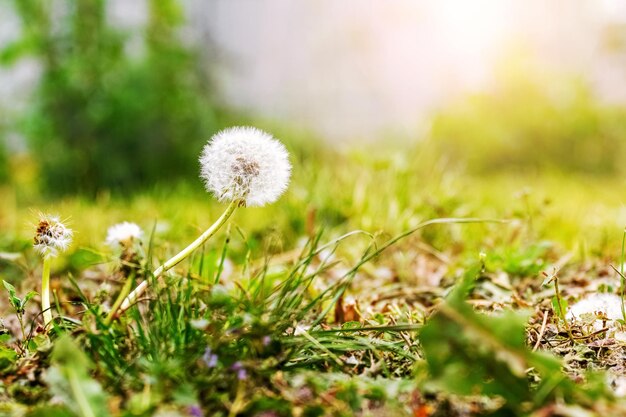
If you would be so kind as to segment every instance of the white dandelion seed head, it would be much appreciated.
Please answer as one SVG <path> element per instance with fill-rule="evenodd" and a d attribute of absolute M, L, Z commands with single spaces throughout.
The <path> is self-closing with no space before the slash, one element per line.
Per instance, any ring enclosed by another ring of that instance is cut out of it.
<path fill-rule="evenodd" d="M 281 194 L 286 190 L 291 174 L 291 165 L 284 145 L 267 133 L 252 127 L 234 127 L 219 132 L 213 136 L 205 146 L 200 156 L 201 176 L 205 183 L 206 189 L 213 194 L 221 201 L 231 201 L 240 200 L 247 206 L 261 206 L 276 201 Z"/>
<path fill-rule="evenodd" d="M 65 251 L 71 243 L 72 239 L 72 230 L 66 227 L 57 216 L 41 215 L 34 238 L 34 247 L 44 258 L 55 257 L 61 252 Z"/>
<path fill-rule="evenodd" d="M 129 246 L 133 241 L 137 241 L 141 240 L 143 233 L 142 229 L 135 223 L 125 221 L 114 225 L 108 228 L 107 235 L 105 243 L 109 246 L 114 249 L 120 246 Z"/>

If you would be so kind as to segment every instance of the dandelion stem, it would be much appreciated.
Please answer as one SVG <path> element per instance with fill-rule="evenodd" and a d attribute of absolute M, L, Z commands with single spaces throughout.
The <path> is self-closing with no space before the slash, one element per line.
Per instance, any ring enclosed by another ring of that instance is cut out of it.
<path fill-rule="evenodd" d="M 50 271 L 51 257 L 45 255 L 43 259 L 42 284 L 42 290 L 41 297 L 42 309 L 44 321 L 44 326 L 47 327 L 52 320 L 52 316 L 50 302 Z"/>
<path fill-rule="evenodd" d="M 183 250 L 160 266 L 153 272 L 153 276 L 157 279 L 163 274 L 188 257 L 193 251 L 199 247 L 215 234 L 227 221 L 237 208 L 242 204 L 242 200 L 237 199 L 231 202 L 222 215 L 203 233 L 193 242 Z M 149 280 L 144 280 L 128 295 L 121 305 L 117 314 L 118 316 L 123 313 L 144 293 L 148 286 Z"/>

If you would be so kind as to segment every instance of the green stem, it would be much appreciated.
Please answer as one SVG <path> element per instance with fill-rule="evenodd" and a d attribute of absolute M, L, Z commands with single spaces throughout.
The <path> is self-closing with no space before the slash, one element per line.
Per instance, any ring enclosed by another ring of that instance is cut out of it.
<path fill-rule="evenodd" d="M 44 326 L 47 327 L 52 320 L 51 308 L 50 303 L 50 275 L 51 257 L 45 256 L 43 260 L 42 283 L 42 293 L 41 295 L 42 309 L 44 321 Z"/>
<path fill-rule="evenodd" d="M 120 292 L 109 313 L 105 319 L 104 324 L 109 327 L 118 309 L 124 300 L 130 292 L 133 284 L 135 280 L 135 271 L 132 271 L 130 275 L 127 279 L 122 288 Z"/>
<path fill-rule="evenodd" d="M 231 202 L 222 215 L 203 233 L 193 242 L 176 255 L 167 261 L 153 272 L 154 277 L 158 279 L 163 274 L 188 257 L 193 251 L 199 247 L 215 234 L 227 221 L 234 212 L 241 204 L 241 200 L 236 200 Z M 144 280 L 126 297 L 119 309 L 117 315 L 123 314 L 145 291 L 148 286 L 148 280 Z"/>

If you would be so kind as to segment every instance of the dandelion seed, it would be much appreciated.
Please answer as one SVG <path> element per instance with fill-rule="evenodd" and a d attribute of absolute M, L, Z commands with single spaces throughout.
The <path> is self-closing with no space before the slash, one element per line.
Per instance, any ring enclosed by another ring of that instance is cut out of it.
<path fill-rule="evenodd" d="M 66 227 L 57 216 L 42 215 L 39 221 L 34 238 L 34 248 L 45 258 L 56 257 L 61 252 L 65 251 L 71 243 L 72 239 L 72 230 Z"/>
<path fill-rule="evenodd" d="M 230 201 L 241 200 L 245 206 L 261 206 L 276 201 L 281 194 L 286 190 L 291 174 L 291 167 L 285 147 L 270 135 L 258 129 L 251 127 L 235 127 L 219 132 L 213 136 L 203 150 L 200 158 L 201 170 L 201 177 L 205 180 L 206 189 L 213 194 L 221 201 Z"/>
<path fill-rule="evenodd" d="M 105 243 L 114 249 L 121 245 L 122 246 L 129 246 L 132 242 L 141 240 L 143 233 L 142 229 L 137 224 L 129 222 L 124 222 L 110 226 L 107 232 L 107 237 Z"/>

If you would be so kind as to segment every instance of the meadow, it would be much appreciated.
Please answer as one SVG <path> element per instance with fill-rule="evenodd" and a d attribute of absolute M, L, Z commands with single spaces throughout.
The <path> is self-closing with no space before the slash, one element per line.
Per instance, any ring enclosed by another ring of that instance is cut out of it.
<path fill-rule="evenodd" d="M 442 156 L 429 144 L 373 144 L 339 150 L 297 141 L 287 142 L 294 174 L 288 191 L 274 205 L 238 209 L 231 221 L 189 258 L 174 268 L 120 319 L 107 324 L 105 318 L 125 281 L 137 277 L 155 280 L 150 271 L 185 246 L 220 215 L 225 206 L 206 193 L 199 178 L 130 195 L 109 193 L 48 199 L 20 184 L 4 188 L 0 210 L 3 234 L 0 272 L 19 298 L 39 287 L 41 260 L 31 244 L 39 212 L 58 214 L 75 231 L 72 247 L 52 263 L 53 323 L 44 330 L 37 295 L 18 312 L 7 291 L 2 297 L 1 412 L 10 416 L 253 415 L 406 415 L 429 416 L 496 415 L 622 415 L 626 406 L 615 393 L 625 376 L 619 363 L 625 344 L 611 334 L 568 323 L 561 308 L 589 293 L 619 292 L 618 268 L 626 213 L 621 202 L 626 186 L 622 179 L 552 170 L 479 174 Z M 136 222 L 146 232 L 136 256 L 129 264 L 104 243 L 108 226 L 124 221 Z M 553 277 L 558 273 L 560 301 L 556 298 Z M 28 182 L 28 164 L 22 164 L 22 180 Z"/>
<path fill-rule="evenodd" d="M 170 0 L 146 0 L 139 9 L 109 0 L 55 1 L 15 0 L 1 6 L 12 22 L 0 34 L 0 76 L 11 87 L 10 73 L 26 88 L 0 103 L 0 359 L 0 416 L 20 417 L 385 416 L 444 417 L 488 416 L 581 417 L 626 415 L 626 310 L 624 306 L 626 227 L 626 107 L 601 97 L 591 66 L 554 69 L 528 48 L 501 39 L 501 64 L 482 62 L 488 44 L 476 44 L 476 59 L 465 41 L 490 40 L 489 20 L 503 30 L 507 20 L 460 1 L 420 9 L 413 4 L 364 14 L 364 26 L 346 26 L 329 5 L 301 10 L 307 19 L 324 10 L 341 29 L 336 34 L 312 21 L 292 38 L 298 56 L 263 58 L 275 67 L 256 72 L 248 61 L 213 46 L 209 26 L 233 27 L 231 43 L 264 54 L 263 40 L 246 41 L 238 26 L 213 13 L 222 7 Z M 566 26 L 551 28 L 585 64 L 599 45 L 606 49 L 593 68 L 610 80 L 623 69 L 623 21 L 607 19 L 607 26 L 584 32 L 594 47 L 572 46 L 569 31 L 588 26 L 560 12 L 549 23 L 566 20 Z M 265 111 L 294 96 L 294 114 L 329 115 L 338 133 L 303 125 L 297 117 L 275 116 L 226 101 L 228 74 L 255 81 L 239 98 L 251 95 Z M 366 143 L 350 128 L 392 97 L 384 86 L 393 87 L 404 110 L 405 126 L 378 119 Z M 451 68 L 459 51 L 468 64 L 481 63 L 489 81 L 478 90 L 461 88 L 476 67 Z M 260 128 L 279 140 L 287 150 L 259 131 L 220 142 L 225 127 L 249 125 Z M 249 36 L 275 27 L 272 8 L 251 20 Z M 572 15 L 606 14 L 613 2 L 601 2 Z M 280 76 L 298 62 L 317 73 L 290 74 L 293 85 Z M 311 65 L 304 46 L 324 58 L 324 66 Z M 354 121 L 341 117 L 341 107 L 355 106 Z M 277 80 L 293 89 L 287 94 L 272 90 Z M 394 62 L 412 62 L 427 78 Z M 429 9 L 441 21 L 430 26 Z"/>

